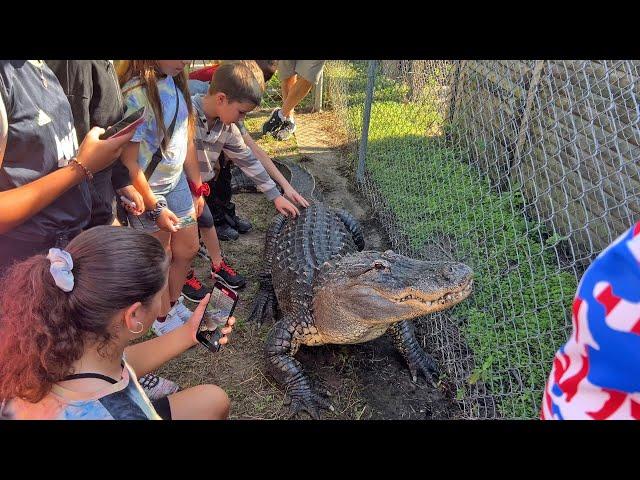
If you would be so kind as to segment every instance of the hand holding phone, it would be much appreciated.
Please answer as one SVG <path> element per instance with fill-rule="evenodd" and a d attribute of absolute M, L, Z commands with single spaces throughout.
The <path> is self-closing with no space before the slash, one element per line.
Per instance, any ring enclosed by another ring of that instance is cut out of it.
<path fill-rule="evenodd" d="M 144 122 L 145 106 L 125 117 L 114 125 L 109 127 L 99 138 L 103 140 L 110 138 L 115 138 L 126 134 L 135 129 Z"/>
<path fill-rule="evenodd" d="M 223 335 L 221 331 L 227 324 L 228 319 L 232 315 L 238 300 L 238 294 L 220 282 L 216 282 L 210 295 L 209 301 L 201 320 L 196 335 L 196 340 L 212 352 L 218 352 L 221 346 L 219 342 Z"/>
<path fill-rule="evenodd" d="M 120 198 L 124 206 L 132 209 L 132 211 L 135 211 L 137 208 L 136 203 L 131 201 L 126 197 L 123 195 L 121 195 Z"/>

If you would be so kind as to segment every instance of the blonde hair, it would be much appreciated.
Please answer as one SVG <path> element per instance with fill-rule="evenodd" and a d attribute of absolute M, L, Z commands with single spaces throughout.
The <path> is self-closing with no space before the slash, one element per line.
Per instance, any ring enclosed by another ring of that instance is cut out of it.
<path fill-rule="evenodd" d="M 133 78 L 137 77 L 139 82 L 122 91 L 123 95 L 134 88 L 142 87 L 152 107 L 158 126 L 158 134 L 162 136 L 162 149 L 166 148 L 168 140 L 168 133 L 163 118 L 163 110 L 158 90 L 157 83 L 162 74 L 159 69 L 156 60 L 120 60 L 115 63 L 117 76 L 121 87 Z M 188 78 L 185 70 L 174 77 L 175 84 L 182 93 L 188 110 L 188 134 L 190 139 L 193 138 L 195 131 L 195 122 L 190 93 L 188 87 Z"/>

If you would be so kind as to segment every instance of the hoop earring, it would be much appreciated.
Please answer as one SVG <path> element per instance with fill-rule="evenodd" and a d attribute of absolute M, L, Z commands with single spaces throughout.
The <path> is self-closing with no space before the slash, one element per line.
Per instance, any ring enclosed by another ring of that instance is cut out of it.
<path fill-rule="evenodd" d="M 136 331 L 129 329 L 130 332 L 134 334 L 139 334 L 143 332 L 144 327 L 143 323 L 138 321 L 138 322 L 136 323 L 140 325 L 140 329 Z"/>

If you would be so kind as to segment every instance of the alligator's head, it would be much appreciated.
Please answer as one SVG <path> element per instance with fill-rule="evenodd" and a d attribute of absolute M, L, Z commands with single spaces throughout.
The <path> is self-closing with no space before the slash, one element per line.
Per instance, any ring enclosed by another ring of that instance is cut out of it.
<path fill-rule="evenodd" d="M 449 308 L 467 298 L 472 290 L 472 270 L 463 263 L 443 261 L 420 261 L 393 252 L 389 250 L 383 253 L 372 251 L 357 252 L 325 263 L 317 274 L 314 289 L 314 310 L 327 319 L 332 315 L 344 319 L 348 318 L 362 324 L 388 324 L 410 319 Z"/>

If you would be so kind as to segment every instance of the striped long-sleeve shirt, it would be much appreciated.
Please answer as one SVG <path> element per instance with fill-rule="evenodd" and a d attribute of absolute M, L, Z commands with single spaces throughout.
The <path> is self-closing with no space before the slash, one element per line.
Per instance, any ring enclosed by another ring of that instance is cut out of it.
<path fill-rule="evenodd" d="M 253 181 L 260 192 L 264 193 L 268 200 L 272 201 L 280 195 L 278 188 L 261 163 L 246 144 L 237 125 L 225 125 L 220 119 L 216 119 L 210 129 L 202 104 L 202 95 L 196 95 L 191 98 L 197 115 L 195 140 L 196 142 L 197 156 L 203 181 L 207 181 L 216 176 L 218 172 L 218 162 L 221 151 L 225 153 L 225 158 L 237 165 L 249 179 Z"/>

